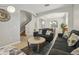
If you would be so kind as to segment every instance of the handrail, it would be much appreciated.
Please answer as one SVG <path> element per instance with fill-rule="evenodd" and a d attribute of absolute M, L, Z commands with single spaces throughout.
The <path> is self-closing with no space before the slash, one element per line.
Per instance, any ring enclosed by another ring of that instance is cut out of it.
<path fill-rule="evenodd" d="M 52 41 L 49 43 L 53 43 L 52 44 L 47 53 L 45 54 L 48 55 L 49 55 L 50 52 L 55 43 L 56 40 L 58 36 L 58 28 L 56 28 L 54 37 Z"/>
<path fill-rule="evenodd" d="M 20 32 L 23 32 L 25 29 L 25 25 L 26 25 L 33 19 L 28 18 L 27 21 L 26 21 L 20 25 Z"/>

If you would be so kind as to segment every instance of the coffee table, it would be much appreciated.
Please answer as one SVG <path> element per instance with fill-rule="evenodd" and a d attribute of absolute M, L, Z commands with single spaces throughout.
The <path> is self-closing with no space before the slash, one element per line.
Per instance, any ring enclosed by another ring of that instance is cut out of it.
<path fill-rule="evenodd" d="M 39 50 L 40 44 L 44 43 L 46 40 L 44 38 L 40 37 L 36 38 L 34 37 L 30 37 L 28 40 L 29 44 L 36 44 L 37 46 L 37 52 L 39 52 Z"/>

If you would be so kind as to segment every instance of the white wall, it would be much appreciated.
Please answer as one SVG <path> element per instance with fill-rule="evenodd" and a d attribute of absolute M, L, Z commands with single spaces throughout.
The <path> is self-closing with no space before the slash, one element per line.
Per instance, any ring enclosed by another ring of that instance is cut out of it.
<path fill-rule="evenodd" d="M 20 25 L 19 12 L 18 7 L 14 6 L 16 8 L 16 12 L 12 14 L 10 14 L 11 18 L 9 21 L 5 22 L 0 22 L 0 47 L 5 45 L 10 44 L 14 42 L 16 42 L 20 40 Z M 0 8 L 6 9 L 8 5 L 2 5 L 4 6 L 0 5 Z"/>
<path fill-rule="evenodd" d="M 73 24 L 73 26 L 74 24 L 73 29 L 79 30 L 79 4 L 77 5 L 72 6 L 74 7 L 73 12 L 73 20 L 74 18 Z"/>

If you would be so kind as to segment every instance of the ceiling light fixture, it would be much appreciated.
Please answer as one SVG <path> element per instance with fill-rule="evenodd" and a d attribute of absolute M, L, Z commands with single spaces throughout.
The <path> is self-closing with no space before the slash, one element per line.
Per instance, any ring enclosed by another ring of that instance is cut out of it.
<path fill-rule="evenodd" d="M 7 9 L 8 12 L 13 13 L 15 12 L 15 7 L 11 6 L 8 6 Z"/>

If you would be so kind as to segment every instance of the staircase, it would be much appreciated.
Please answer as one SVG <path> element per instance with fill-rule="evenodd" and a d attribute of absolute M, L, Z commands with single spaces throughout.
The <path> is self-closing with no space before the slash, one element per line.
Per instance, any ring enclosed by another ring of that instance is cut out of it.
<path fill-rule="evenodd" d="M 25 17 L 26 21 L 23 22 L 20 26 L 20 32 L 21 34 L 25 32 L 25 25 L 26 25 L 32 20 L 32 16 L 31 13 L 24 11 L 20 11 L 25 14 L 23 14 Z M 24 19 L 23 17 L 22 21 Z"/>

